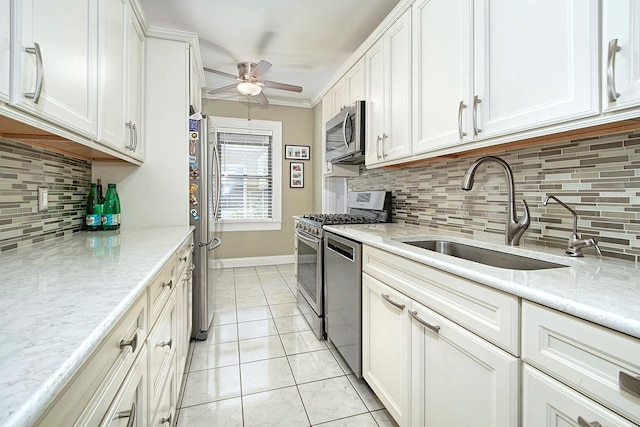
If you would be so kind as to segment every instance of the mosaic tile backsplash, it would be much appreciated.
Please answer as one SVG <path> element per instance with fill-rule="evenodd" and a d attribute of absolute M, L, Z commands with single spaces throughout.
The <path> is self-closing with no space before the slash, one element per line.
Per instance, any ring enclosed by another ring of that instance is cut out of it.
<path fill-rule="evenodd" d="M 565 249 L 572 230 L 573 220 L 569 211 L 552 201 L 546 206 L 542 206 L 546 194 L 554 194 L 578 213 L 578 233 L 584 237 L 596 237 L 605 256 L 610 256 L 638 262 L 640 253 L 640 134 L 625 133 L 510 150 L 491 154 L 502 158 L 512 167 L 515 183 L 517 217 L 523 215 L 522 198 L 528 202 L 531 215 L 531 223 L 522 240 Z M 434 230 L 451 229 L 478 237 L 485 233 L 504 235 L 507 212 L 507 185 L 503 169 L 491 162 L 484 163 L 478 168 L 473 189 L 467 192 L 460 189 L 464 174 L 471 164 L 481 156 L 476 154 L 448 160 L 440 159 L 425 164 L 400 168 L 361 170 L 360 176 L 348 179 L 348 190 L 393 190 L 393 222 L 430 226 Z M 594 248 L 585 248 L 585 254 L 595 253 Z"/>
<path fill-rule="evenodd" d="M 9 140 L 0 138 L 0 252 L 44 241 L 83 230 L 85 204 L 91 181 L 91 163 L 40 149 Z M 37 189 L 40 185 L 48 187 L 48 209 L 42 212 L 38 212 L 37 197 Z"/>

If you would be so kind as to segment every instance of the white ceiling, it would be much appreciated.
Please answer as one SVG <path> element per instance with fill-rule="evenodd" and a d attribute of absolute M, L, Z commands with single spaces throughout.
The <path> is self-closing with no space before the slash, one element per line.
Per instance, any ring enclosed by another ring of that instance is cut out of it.
<path fill-rule="evenodd" d="M 304 91 L 297 93 L 267 88 L 263 91 L 272 103 L 296 104 L 309 105 L 311 100 L 323 89 L 338 69 L 395 6 L 399 0 L 180 0 L 139 0 L 150 26 L 192 32 L 198 34 L 203 66 L 237 75 L 237 62 L 259 62 L 262 58 L 274 65 L 263 79 L 302 86 Z M 207 88 L 213 89 L 232 84 L 233 80 L 206 72 Z M 246 100 L 232 88 L 220 97 L 225 99 Z"/>

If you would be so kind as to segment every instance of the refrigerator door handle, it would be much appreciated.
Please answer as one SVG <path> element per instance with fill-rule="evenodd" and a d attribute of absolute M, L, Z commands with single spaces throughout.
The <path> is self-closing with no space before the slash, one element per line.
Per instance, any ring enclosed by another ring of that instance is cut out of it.
<path fill-rule="evenodd" d="M 209 249 L 210 251 L 213 250 L 217 249 L 221 244 L 222 243 L 222 239 L 218 237 L 215 237 L 212 239 L 214 243 L 213 244 Z"/>
<path fill-rule="evenodd" d="M 213 151 L 211 173 L 210 182 L 214 183 L 213 182 L 215 178 L 215 182 L 216 190 L 215 199 L 213 207 L 213 219 L 214 223 L 218 220 L 219 208 L 220 204 L 221 184 L 221 164 L 219 152 L 216 138 L 213 142 Z M 215 177 L 213 176 L 214 167 L 215 165 Z"/>

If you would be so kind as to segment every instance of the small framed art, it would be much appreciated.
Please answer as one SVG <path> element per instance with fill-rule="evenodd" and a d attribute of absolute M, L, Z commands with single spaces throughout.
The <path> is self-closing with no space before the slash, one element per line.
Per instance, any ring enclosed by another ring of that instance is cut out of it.
<path fill-rule="evenodd" d="M 310 160 L 310 146 L 289 145 L 285 145 L 285 159 L 300 160 Z"/>
<path fill-rule="evenodd" d="M 290 188 L 304 188 L 304 163 L 292 162 L 290 165 Z"/>

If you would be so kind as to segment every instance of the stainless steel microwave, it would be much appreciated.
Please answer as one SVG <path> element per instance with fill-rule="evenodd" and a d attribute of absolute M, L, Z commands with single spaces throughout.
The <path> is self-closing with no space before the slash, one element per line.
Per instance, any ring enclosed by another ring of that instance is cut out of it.
<path fill-rule="evenodd" d="M 334 117 L 326 123 L 326 147 L 325 160 L 332 163 L 353 164 L 364 163 L 365 157 L 365 101 L 356 101 L 355 103 L 342 109 L 339 114 Z"/>

